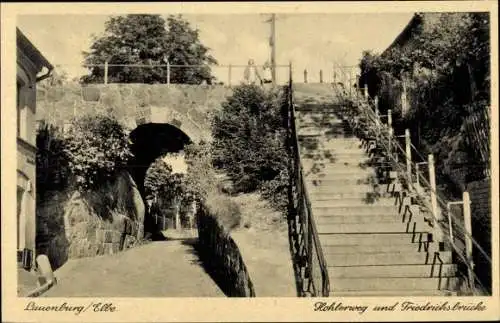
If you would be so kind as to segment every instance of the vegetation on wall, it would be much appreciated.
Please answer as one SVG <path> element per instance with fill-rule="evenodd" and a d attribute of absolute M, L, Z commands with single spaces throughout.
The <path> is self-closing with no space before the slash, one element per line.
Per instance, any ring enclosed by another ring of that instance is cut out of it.
<path fill-rule="evenodd" d="M 488 130 L 482 133 L 471 132 L 470 121 L 488 125 L 489 117 L 490 94 L 489 17 L 487 13 L 446 13 L 440 15 L 435 21 L 424 26 L 426 14 L 423 14 L 423 23 L 416 28 L 404 46 L 395 45 L 380 56 L 365 50 L 360 63 L 361 72 L 360 86 L 368 85 L 370 97 L 378 96 L 381 113 L 385 114 L 388 108 L 394 111 L 394 125 L 396 133 L 402 133 L 406 127 L 411 129 L 413 141 L 423 154 L 432 152 L 436 155 L 438 175 L 442 178 L 448 177 L 458 168 L 488 168 L 489 136 Z M 400 97 L 404 83 L 406 87 L 409 110 L 405 114 L 401 109 Z M 474 178 L 473 174 L 467 174 L 465 181 Z"/>
<path fill-rule="evenodd" d="M 285 94 L 282 89 L 267 91 L 260 87 L 251 85 L 243 85 L 234 89 L 233 95 L 222 105 L 222 110 L 213 117 L 213 158 L 215 166 L 224 170 L 233 181 L 235 192 L 251 192 L 259 190 L 265 198 L 269 200 L 274 208 L 285 212 L 287 203 L 286 188 L 288 184 L 288 156 L 285 146 L 286 130 L 283 126 L 282 110 Z"/>
<path fill-rule="evenodd" d="M 37 149 L 36 158 L 36 183 L 38 200 L 43 200 L 47 192 L 52 191 L 60 191 L 67 187 L 70 173 L 68 158 L 65 148 L 65 141 L 61 130 L 53 125 L 43 122 L 37 127 L 36 145 Z"/>
<path fill-rule="evenodd" d="M 85 58 L 84 64 L 89 65 L 103 64 L 107 61 L 109 65 L 108 76 L 108 82 L 131 83 L 167 83 L 167 62 L 172 65 L 197 65 L 189 68 L 170 68 L 170 83 L 199 84 L 205 81 L 210 84 L 214 78 L 211 74 L 210 66 L 218 63 L 209 53 L 209 48 L 202 44 L 199 38 L 199 31 L 195 29 L 181 16 L 170 16 L 165 20 L 161 15 L 140 14 L 142 15 L 132 14 L 129 15 L 111 17 L 105 24 L 105 31 L 102 35 L 95 37 L 89 51 L 83 53 Z M 82 77 L 82 83 L 103 83 L 104 73 L 104 68 L 90 66 L 90 75 Z M 152 67 L 112 66 L 113 65 L 129 65 L 131 64 L 149 65 Z"/>
<path fill-rule="evenodd" d="M 86 115 L 82 117 L 74 120 L 65 135 L 65 143 L 64 148 L 65 152 L 68 157 L 68 161 L 76 188 L 83 192 L 97 188 L 104 183 L 114 179 L 118 172 L 126 167 L 129 159 L 132 155 L 129 148 L 128 137 L 123 128 L 117 120 L 111 117 L 103 115 Z"/>

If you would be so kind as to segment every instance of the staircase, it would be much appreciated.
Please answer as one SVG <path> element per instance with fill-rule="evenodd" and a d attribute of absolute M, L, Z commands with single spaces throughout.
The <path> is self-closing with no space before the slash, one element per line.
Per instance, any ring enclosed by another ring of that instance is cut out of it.
<path fill-rule="evenodd" d="M 457 283 L 456 268 L 450 251 L 440 251 L 432 241 L 431 228 L 422 218 L 412 219 L 400 215 L 393 192 L 387 192 L 387 184 L 382 184 L 362 142 L 352 134 L 346 122 L 336 112 L 331 84 L 295 84 L 294 93 L 297 115 L 297 127 L 302 164 L 306 185 L 324 256 L 327 264 L 330 283 L 330 296 L 394 296 L 413 295 L 417 296 L 454 295 Z"/>

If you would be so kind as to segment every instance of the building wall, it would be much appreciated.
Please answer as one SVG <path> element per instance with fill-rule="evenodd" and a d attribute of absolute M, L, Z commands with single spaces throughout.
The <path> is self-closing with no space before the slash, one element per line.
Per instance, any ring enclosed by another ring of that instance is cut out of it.
<path fill-rule="evenodd" d="M 17 114 L 18 118 L 17 127 L 17 179 L 18 201 L 18 236 L 17 247 L 19 252 L 26 248 L 32 251 L 31 263 L 36 256 L 35 254 L 36 238 L 36 203 L 35 199 L 36 195 L 36 118 L 35 114 L 36 110 L 36 78 L 37 70 L 36 65 L 32 62 L 18 48 L 17 57 Z"/>

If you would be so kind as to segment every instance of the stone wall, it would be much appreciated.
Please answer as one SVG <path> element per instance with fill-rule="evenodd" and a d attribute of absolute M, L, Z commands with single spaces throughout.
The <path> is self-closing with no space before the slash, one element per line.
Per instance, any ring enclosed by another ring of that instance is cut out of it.
<path fill-rule="evenodd" d="M 132 130 L 139 124 L 146 122 L 164 123 L 166 121 L 176 126 L 187 133 L 191 137 L 204 137 L 210 134 L 210 122 L 211 114 L 218 109 L 232 91 L 229 87 L 215 85 L 155 84 L 111 84 L 107 85 L 99 84 L 84 86 L 77 84 L 69 84 L 64 86 L 40 89 L 37 94 L 37 120 L 45 120 L 53 124 L 62 125 L 75 116 L 100 112 L 112 114 L 128 128 Z M 154 120 L 157 116 L 161 116 L 161 120 Z M 170 115 L 167 119 L 164 114 Z"/>
<path fill-rule="evenodd" d="M 71 190 L 49 192 L 43 201 L 37 201 L 37 254 L 47 254 L 52 265 L 56 269 L 63 265 L 68 259 L 94 256 L 119 252 L 132 246 L 143 239 L 143 228 L 145 209 L 141 196 L 131 176 L 126 172 L 121 172 L 113 183 L 106 184 L 98 191 L 84 194 Z"/>
<path fill-rule="evenodd" d="M 472 233 L 474 238 L 478 243 L 491 258 L 491 182 L 490 178 L 485 180 L 472 182 L 467 185 L 467 189 L 470 195 L 471 203 L 472 225 Z M 474 247 L 473 254 L 476 274 L 481 281 L 489 291 L 491 294 L 491 275 L 492 269 L 491 265 L 479 251 Z"/>
<path fill-rule="evenodd" d="M 225 294 L 230 297 L 256 297 L 253 285 L 244 262 L 237 245 L 231 237 L 228 231 L 218 219 L 205 208 L 199 208 L 197 215 L 197 224 L 199 236 L 198 244 L 201 258 L 208 271 Z"/>

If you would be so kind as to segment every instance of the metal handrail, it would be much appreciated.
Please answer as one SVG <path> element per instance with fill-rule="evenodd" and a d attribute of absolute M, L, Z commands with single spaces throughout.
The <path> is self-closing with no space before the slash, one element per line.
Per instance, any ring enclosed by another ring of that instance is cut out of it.
<path fill-rule="evenodd" d="M 330 288 L 327 265 L 322 250 L 317 229 L 312 212 L 310 200 L 304 178 L 303 168 L 301 162 L 295 118 L 295 110 L 293 96 L 293 88 L 291 66 L 290 71 L 288 106 L 289 150 L 293 157 L 293 162 L 290 176 L 294 179 L 292 182 L 296 189 L 297 199 L 297 204 L 295 207 L 295 201 L 288 201 L 293 205 L 293 209 L 299 221 L 300 230 L 295 227 L 295 232 L 298 232 L 295 241 L 290 241 L 291 245 L 296 244 L 295 250 L 294 265 L 298 282 L 300 296 L 319 296 L 328 297 Z M 313 272 L 314 267 L 316 260 L 319 265 L 321 273 L 321 282 L 316 281 Z M 318 283 L 322 283 L 319 289 Z M 296 220 L 293 225 L 297 225 Z"/>

